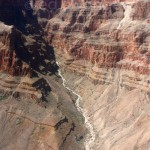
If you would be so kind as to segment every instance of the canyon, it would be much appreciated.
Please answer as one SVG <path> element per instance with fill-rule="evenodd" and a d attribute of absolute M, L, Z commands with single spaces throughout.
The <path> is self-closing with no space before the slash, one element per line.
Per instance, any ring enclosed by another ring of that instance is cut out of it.
<path fill-rule="evenodd" d="M 44 27 L 49 18 L 49 10 L 43 6 L 36 7 L 37 3 L 32 3 L 36 5 L 31 5 L 31 1 L 22 0 L 14 1 L 10 0 L 6 1 L 1 0 L 0 3 L 0 46 L 0 112 L 0 122 L 1 120 L 0 129 L 0 150 L 10 150 L 14 149 L 23 150 L 40 150 L 73 149 L 84 149 L 84 140 L 87 130 L 84 126 L 84 119 L 82 115 L 75 106 L 75 99 L 77 98 L 64 87 L 63 87 L 61 78 L 58 74 L 58 67 L 56 63 L 53 47 L 48 44 L 44 38 Z"/>
<path fill-rule="evenodd" d="M 46 27 L 46 33 L 48 33 L 48 42 L 54 47 L 57 58 L 61 63 L 61 68 L 65 79 L 69 87 L 76 91 L 82 98 L 81 105 L 84 110 L 86 110 L 86 115 L 89 116 L 89 120 L 93 127 L 95 135 L 95 141 L 90 146 L 92 150 L 107 150 L 146 149 L 146 150 L 150 149 L 149 136 L 149 113 L 150 91 L 150 49 L 149 42 L 150 36 L 149 32 L 150 26 L 149 22 L 150 16 L 150 2 L 142 0 L 135 1 L 131 0 L 121 1 L 111 1 L 101 1 L 94 3 L 98 1 L 79 1 L 79 3 L 70 1 L 64 2 L 61 8 L 56 13 L 54 17 L 50 19 Z"/>
<path fill-rule="evenodd" d="M 20 150 L 48 150 L 52 149 L 77 150 L 127 150 L 150 150 L 150 123 L 149 119 L 150 113 L 149 109 L 150 105 L 150 4 L 150 0 L 92 0 L 64 0 L 60 1 L 54 0 L 50 1 L 46 0 L 0 0 L 0 104 L 0 118 L 1 122 L 0 127 L 0 149 L 5 150 L 19 149 Z"/>

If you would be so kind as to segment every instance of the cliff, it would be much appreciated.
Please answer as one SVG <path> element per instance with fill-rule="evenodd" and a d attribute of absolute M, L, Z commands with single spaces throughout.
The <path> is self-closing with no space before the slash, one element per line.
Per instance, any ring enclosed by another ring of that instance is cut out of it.
<path fill-rule="evenodd" d="M 46 27 L 46 32 L 48 36 L 47 40 L 54 48 L 62 70 L 68 85 L 82 97 L 81 105 L 85 110 L 94 129 L 94 136 L 91 130 L 89 134 L 93 137 L 95 137 L 95 141 L 90 145 L 92 150 L 109 150 L 142 149 L 144 150 L 149 149 L 149 141 L 150 137 L 147 133 L 149 132 L 149 119 L 150 83 L 150 47 L 149 43 L 150 39 L 150 2 L 146 0 L 135 1 L 135 0 L 112 1 L 108 0 L 104 1 L 72 1 L 66 0 L 68 1 L 62 1 L 62 7 L 56 13 L 54 17 L 50 19 Z"/>
<path fill-rule="evenodd" d="M 0 7 L 2 8 L 0 17 L 1 23 L 0 22 L 1 29 L 0 33 L 1 31 L 0 37 L 1 41 L 0 62 L 1 62 L 0 66 L 2 71 L 8 71 L 10 74 L 15 75 L 26 75 L 31 73 L 32 71 L 29 72 L 30 68 L 34 68 L 36 70 L 40 71 L 39 67 L 45 65 L 46 62 L 44 62 L 47 58 L 50 62 L 54 60 L 55 60 L 54 52 L 53 51 L 52 47 L 47 44 L 43 37 L 44 33 L 42 26 L 42 24 L 40 24 L 38 20 L 39 16 L 35 12 L 41 11 L 39 10 L 42 9 L 42 6 L 37 6 L 38 1 L 35 4 L 33 10 L 32 8 L 29 1 L 14 1 L 16 2 L 11 1 L 6 3 L 6 1 L 1 1 Z M 51 71 L 48 72 L 52 72 L 52 70 L 56 71 L 56 66 L 51 65 Z M 46 54 L 49 53 L 49 55 Z M 49 16 L 44 16 L 47 17 Z"/>
<path fill-rule="evenodd" d="M 75 96 L 66 90 L 62 84 L 61 78 L 58 74 L 58 67 L 56 63 L 53 47 L 48 44 L 45 40 L 43 28 L 48 20 L 53 14 L 48 13 L 52 10 L 55 12 L 58 6 L 53 10 L 52 6 L 45 0 L 40 1 L 16 0 L 0 0 L 0 123 L 0 150 L 7 150 L 17 149 L 24 150 L 30 150 L 37 149 L 35 150 L 66 149 L 71 149 L 72 145 L 76 149 L 83 149 L 83 144 L 86 130 L 83 124 L 83 117 L 77 110 L 74 103 Z"/>
<path fill-rule="evenodd" d="M 107 68 L 105 69 L 119 68 L 123 70 L 130 70 L 137 73 L 141 74 L 150 75 L 150 61 L 149 63 L 150 55 L 149 40 L 150 36 L 149 29 L 150 29 L 149 22 L 149 16 L 150 12 L 149 7 L 150 3 L 146 1 L 135 2 L 127 1 L 126 2 L 116 3 L 109 3 L 109 5 L 94 6 L 88 7 L 77 7 L 61 9 L 49 22 L 47 26 L 48 38 L 49 41 L 55 48 L 70 56 L 72 60 L 84 60 L 90 63 L 98 68 Z"/>
<path fill-rule="evenodd" d="M 36 149 L 39 150 L 61 149 L 68 150 L 85 149 L 85 143 L 90 143 L 89 145 L 91 150 L 99 150 L 138 149 L 147 150 L 150 146 L 149 126 L 150 88 L 150 47 L 149 43 L 150 39 L 150 2 L 147 0 L 93 0 L 89 1 L 81 0 L 64 0 L 60 1 L 54 0 L 50 1 L 46 0 L 0 0 L 0 109 L 0 127 L 1 131 L 0 144 L 0 149 L 9 150 L 13 149 L 30 150 Z M 85 112 L 88 118 L 83 118 L 83 114 L 78 111 L 75 105 L 76 101 L 76 96 L 70 91 L 63 86 L 62 81 L 58 73 L 59 67 L 63 73 L 67 86 L 76 91 L 80 96 L 82 108 Z M 85 128 L 88 119 L 91 123 L 89 134 L 85 135 L 87 131 Z M 55 55 L 60 66 L 57 66 Z M 94 143 L 88 142 L 94 138 Z"/>
<path fill-rule="evenodd" d="M 106 5 L 104 6 L 109 5 L 114 3 L 127 2 L 136 2 L 139 0 L 78 0 L 74 1 L 70 0 L 62 0 L 61 8 L 74 7 L 84 7 L 89 6 L 87 7 L 95 6 L 99 6 Z"/>

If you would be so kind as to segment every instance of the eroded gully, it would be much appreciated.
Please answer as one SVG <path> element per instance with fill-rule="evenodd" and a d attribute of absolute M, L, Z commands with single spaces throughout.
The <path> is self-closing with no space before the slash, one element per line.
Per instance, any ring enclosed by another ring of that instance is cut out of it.
<path fill-rule="evenodd" d="M 84 145 L 85 143 L 85 149 L 87 150 L 91 150 L 92 145 L 94 144 L 95 138 L 95 133 L 92 125 L 89 120 L 89 118 L 85 109 L 81 108 L 80 103 L 81 100 L 82 102 L 82 97 L 73 90 L 66 85 L 66 80 L 63 76 L 60 69 L 58 71 L 59 76 L 61 77 L 63 82 L 62 83 L 64 87 L 76 96 L 77 96 L 77 99 L 75 104 L 77 109 L 78 109 L 78 110 L 83 116 L 85 120 L 85 121 L 84 123 L 89 132 L 89 133 L 86 139 Z M 57 61 L 57 65 L 59 66 L 59 64 Z"/>

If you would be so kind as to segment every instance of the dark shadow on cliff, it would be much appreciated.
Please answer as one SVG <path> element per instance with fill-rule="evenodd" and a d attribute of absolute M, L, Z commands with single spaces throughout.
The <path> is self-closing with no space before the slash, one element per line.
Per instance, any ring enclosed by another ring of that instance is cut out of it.
<path fill-rule="evenodd" d="M 51 87 L 50 86 L 44 78 L 40 78 L 39 80 L 34 83 L 33 84 L 32 86 L 41 91 L 42 95 L 42 101 L 46 101 L 47 103 L 46 96 L 48 96 L 49 95 L 51 91 Z"/>
<path fill-rule="evenodd" d="M 39 24 L 37 16 L 34 13 L 33 9 L 31 8 L 29 0 L 12 0 L 8 2 L 8 0 L 1 0 L 0 9 L 0 21 L 4 22 L 4 24 L 9 25 L 13 25 L 12 31 L 10 35 L 9 36 L 10 39 L 9 50 L 15 51 L 17 57 L 28 64 L 29 68 L 31 68 L 31 77 L 39 76 L 40 74 L 45 75 L 51 75 L 56 74 L 57 76 L 58 67 L 56 63 L 56 60 L 53 47 L 51 46 L 45 41 L 44 36 L 44 32 L 42 26 Z M 46 97 L 51 91 L 51 88 L 47 81 L 43 78 L 41 80 L 41 78 L 33 84 L 34 85 L 32 86 L 41 91 L 42 95 L 42 101 L 43 101 L 47 102 Z"/>
<path fill-rule="evenodd" d="M 41 73 L 42 74 L 50 74 L 48 75 L 56 74 L 58 67 L 55 62 L 55 57 L 53 47 L 48 44 L 44 39 L 44 33 L 43 29 L 38 22 L 37 16 L 35 15 L 33 10 L 30 5 L 30 1 L 28 0 L 21 0 L 23 1 L 17 0 L 12 0 L 8 2 L 6 1 L 8 0 L 1 0 L 0 11 L 0 21 L 1 21 L 8 25 L 12 25 L 14 26 L 10 41 L 11 41 L 11 49 L 14 50 L 18 58 L 19 58 L 25 62 L 34 70 Z"/>

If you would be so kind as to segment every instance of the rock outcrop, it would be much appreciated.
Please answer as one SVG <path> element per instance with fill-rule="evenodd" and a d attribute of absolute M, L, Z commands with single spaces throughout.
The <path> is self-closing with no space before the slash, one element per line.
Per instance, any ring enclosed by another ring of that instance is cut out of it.
<path fill-rule="evenodd" d="M 53 47 L 48 45 L 44 38 L 44 31 L 43 29 L 48 19 L 52 17 L 46 0 L 39 1 L 17 0 L 0 0 L 0 74 L 0 134 L 1 134 L 0 141 L 0 150 L 7 150 L 17 149 L 24 150 L 30 150 L 37 149 L 35 150 L 66 149 L 72 149 L 72 145 L 76 149 L 83 149 L 86 129 L 83 125 L 83 116 L 78 111 L 74 103 L 75 96 L 66 90 L 62 84 L 61 79 L 58 74 L 58 67 L 56 63 Z"/>
<path fill-rule="evenodd" d="M 55 59 L 54 53 L 52 47 L 47 44 L 44 39 L 43 34 L 44 33 L 42 28 L 38 21 L 38 15 L 35 15 L 31 6 L 30 5 L 29 1 L 23 1 L 20 5 L 20 1 L 14 1 L 16 2 L 11 1 L 8 3 L 2 1 L 0 5 L 4 9 L 1 9 L 2 14 L 1 12 L 0 20 L 3 22 L 0 22 L 1 30 L 0 38 L 1 40 L 0 61 L 1 63 L 0 62 L 1 71 L 7 71 L 12 75 L 20 76 L 29 74 L 30 76 L 34 75 L 31 69 L 31 68 L 39 71 L 41 66 L 42 68 L 46 64 L 45 60 L 48 60 L 51 67 L 49 71 L 49 73 L 55 72 L 57 67 L 55 66 L 57 65 L 51 65 L 51 61 L 52 62 L 52 64 Z M 8 10 L 7 14 L 4 10 Z"/>
<path fill-rule="evenodd" d="M 61 8 L 74 7 L 82 7 L 89 6 L 87 7 L 96 6 L 109 5 L 113 3 L 128 2 L 136 2 L 139 0 L 78 0 L 74 1 L 70 0 L 62 0 Z"/>
<path fill-rule="evenodd" d="M 146 0 L 134 1 L 136 0 L 123 0 L 117 1 L 107 0 L 96 2 L 98 1 L 62 1 L 62 6 L 53 18 L 49 20 L 46 29 L 48 36 L 47 40 L 55 49 L 58 59 L 61 63 L 61 67 L 68 84 L 81 95 L 82 99 L 83 108 L 87 110 L 90 120 L 93 125 L 96 139 L 91 148 L 93 150 L 99 150 L 138 149 L 146 150 L 150 148 L 149 137 L 149 119 L 150 83 L 150 47 L 149 43 L 150 39 L 150 2 Z"/>
<path fill-rule="evenodd" d="M 119 3 L 115 3 L 115 1 L 107 5 L 83 7 L 79 7 L 75 6 L 71 8 L 67 6 L 65 9 L 61 9 L 49 22 L 47 26 L 47 30 L 49 33 L 48 40 L 56 49 L 60 49 L 63 53 L 67 54 L 73 60 L 84 60 L 90 63 L 98 68 L 108 68 L 106 69 L 119 68 L 125 70 L 130 70 L 137 73 L 141 74 L 150 75 L 150 56 L 149 40 L 150 36 L 149 29 L 150 29 L 149 22 L 149 18 L 150 12 L 149 8 L 150 2 L 144 1 L 135 2 L 131 1 L 127 1 Z"/>
<path fill-rule="evenodd" d="M 96 139 L 91 147 L 92 150 L 98 150 L 139 149 L 146 150 L 150 148 L 149 123 L 150 81 L 150 12 L 150 2 L 147 0 L 91 0 L 78 0 L 74 1 L 70 0 L 64 0 L 60 1 L 54 0 L 50 1 L 46 0 L 0 0 L 0 109 L 0 122 L 1 120 L 0 131 L 0 149 L 9 150 L 16 149 L 27 150 L 31 150 L 35 149 L 39 150 L 62 149 L 69 150 L 84 149 L 85 135 L 84 119 L 75 106 L 75 97 L 63 86 L 59 76 L 55 58 L 54 49 L 62 70 L 69 86 L 82 96 L 83 109 L 85 109 L 90 121 L 93 126 Z"/>
<path fill-rule="evenodd" d="M 61 1 L 55 0 L 50 0 L 52 1 L 46 0 L 30 0 L 29 3 L 25 3 L 25 7 L 29 10 L 32 9 L 34 13 L 35 16 L 36 14 L 39 23 L 43 29 L 45 27 L 49 19 L 53 17 L 53 16 L 57 10 L 58 9 L 61 7 Z"/>

